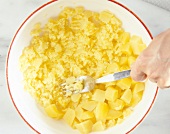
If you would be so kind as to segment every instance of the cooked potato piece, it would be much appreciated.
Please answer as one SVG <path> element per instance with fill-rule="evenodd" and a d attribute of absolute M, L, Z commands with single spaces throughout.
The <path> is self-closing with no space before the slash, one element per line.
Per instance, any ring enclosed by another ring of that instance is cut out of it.
<path fill-rule="evenodd" d="M 133 94 L 132 99 L 130 105 L 130 106 L 135 107 L 139 102 L 142 98 L 143 92 L 142 90 L 141 92 L 140 92 Z"/>
<path fill-rule="evenodd" d="M 124 120 L 123 118 L 118 118 L 117 120 L 117 124 L 121 124 Z"/>
<path fill-rule="evenodd" d="M 75 110 L 76 118 L 80 121 L 82 121 L 81 116 L 82 118 L 82 114 L 84 113 L 84 111 L 81 107 L 80 104 Z"/>
<path fill-rule="evenodd" d="M 71 95 L 71 100 L 74 102 L 79 102 L 80 98 L 81 98 L 81 94 L 75 94 Z"/>
<path fill-rule="evenodd" d="M 120 117 L 122 114 L 122 112 L 120 111 L 115 110 L 111 109 L 110 109 L 106 118 L 108 120 L 116 119 Z"/>
<path fill-rule="evenodd" d="M 108 120 L 106 123 L 106 127 L 108 128 L 112 127 L 116 125 L 116 122 L 113 118 L 112 120 Z"/>
<path fill-rule="evenodd" d="M 110 101 L 113 101 L 117 99 L 118 97 L 118 90 L 117 90 L 114 88 L 110 86 L 111 87 L 107 87 L 105 94 L 105 98 Z"/>
<path fill-rule="evenodd" d="M 64 119 L 69 126 L 72 126 L 73 122 L 75 118 L 75 111 L 72 109 L 68 108 L 65 114 L 64 115 L 63 119 Z"/>
<path fill-rule="evenodd" d="M 126 57 L 120 57 L 120 62 L 119 63 L 120 65 L 127 64 L 128 58 Z"/>
<path fill-rule="evenodd" d="M 81 119 L 84 120 L 90 119 L 94 117 L 94 113 L 89 111 L 86 111 L 81 114 Z"/>
<path fill-rule="evenodd" d="M 114 102 L 108 101 L 109 107 L 112 109 L 118 110 L 122 110 L 124 108 L 125 104 L 125 102 L 123 100 L 119 99 L 115 100 Z"/>
<path fill-rule="evenodd" d="M 128 108 L 127 108 L 123 110 L 123 117 L 126 118 L 127 117 L 133 112 L 132 109 Z"/>
<path fill-rule="evenodd" d="M 78 124 L 76 124 L 76 128 L 83 134 L 90 134 L 88 133 L 92 131 L 93 122 L 91 120 L 87 120 Z"/>
<path fill-rule="evenodd" d="M 106 120 L 107 115 L 109 110 L 109 108 L 108 104 L 103 102 L 99 102 L 97 105 L 96 109 L 95 110 L 95 116 L 97 121 L 99 121 L 102 120 L 100 121 Z"/>
<path fill-rule="evenodd" d="M 145 83 L 139 82 L 135 84 L 133 91 L 134 94 L 144 90 L 145 88 Z"/>
<path fill-rule="evenodd" d="M 94 100 L 100 102 L 104 102 L 105 100 L 105 91 L 98 89 L 97 88 L 92 98 L 92 100 Z"/>
<path fill-rule="evenodd" d="M 110 18 L 114 15 L 110 12 L 108 11 L 102 11 L 99 16 L 99 18 L 102 22 L 107 23 L 112 19 Z"/>
<path fill-rule="evenodd" d="M 128 64 L 130 68 L 131 66 L 136 60 L 136 58 L 132 56 L 131 56 L 129 57 L 128 58 Z"/>
<path fill-rule="evenodd" d="M 125 44 L 129 42 L 130 38 L 130 33 L 128 32 L 123 32 L 120 36 L 119 40 L 121 40 L 119 41 L 123 43 L 121 44 Z"/>
<path fill-rule="evenodd" d="M 130 40 L 130 42 L 133 42 L 137 44 L 142 44 L 143 42 L 141 37 L 134 35 L 133 35 Z"/>
<path fill-rule="evenodd" d="M 100 131 L 101 131 L 105 130 L 105 125 L 102 121 L 98 121 L 93 125 L 92 130 L 93 132 Z"/>
<path fill-rule="evenodd" d="M 129 89 L 131 85 L 132 80 L 129 78 L 125 78 L 123 79 L 118 81 L 116 84 L 118 87 L 124 90 L 125 89 Z"/>
<path fill-rule="evenodd" d="M 81 103 L 81 107 L 86 110 L 90 111 L 94 110 L 97 105 L 97 102 L 95 101 L 86 101 Z"/>
<path fill-rule="evenodd" d="M 119 65 L 115 62 L 112 63 L 107 66 L 107 72 L 108 74 L 116 72 L 120 71 L 119 70 Z"/>
<path fill-rule="evenodd" d="M 122 96 L 121 97 L 122 100 L 128 104 L 131 102 L 132 96 L 132 91 L 130 89 L 126 89 Z"/>
<path fill-rule="evenodd" d="M 46 111 L 47 115 L 53 118 L 60 119 L 63 117 L 64 113 L 58 110 L 55 104 L 52 104 L 50 105 L 45 108 L 45 113 Z"/>

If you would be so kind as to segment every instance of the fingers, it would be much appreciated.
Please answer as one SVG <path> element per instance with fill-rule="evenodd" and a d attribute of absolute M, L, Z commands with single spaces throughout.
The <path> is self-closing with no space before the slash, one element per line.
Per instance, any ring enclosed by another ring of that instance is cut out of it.
<path fill-rule="evenodd" d="M 144 81 L 147 77 L 147 75 L 143 72 L 141 70 L 139 65 L 138 67 L 138 63 L 134 63 L 131 67 L 131 74 L 130 74 L 132 79 L 135 81 Z"/>

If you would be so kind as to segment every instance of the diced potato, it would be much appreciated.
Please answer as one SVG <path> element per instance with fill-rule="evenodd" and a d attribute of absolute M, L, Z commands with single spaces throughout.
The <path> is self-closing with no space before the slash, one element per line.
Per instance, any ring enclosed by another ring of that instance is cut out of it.
<path fill-rule="evenodd" d="M 132 42 L 138 44 L 142 44 L 143 42 L 141 37 L 134 35 L 133 35 L 130 40 L 130 42 Z"/>
<path fill-rule="evenodd" d="M 82 121 L 81 116 L 82 118 L 82 114 L 84 113 L 84 111 L 81 107 L 80 104 L 75 110 L 76 118 L 80 121 Z"/>
<path fill-rule="evenodd" d="M 102 11 L 99 16 L 99 18 L 102 22 L 107 23 L 112 19 L 110 18 L 114 15 L 108 11 Z"/>
<path fill-rule="evenodd" d="M 131 101 L 130 106 L 135 107 L 140 101 L 141 100 L 143 95 L 143 91 L 133 94 L 132 100 Z"/>
<path fill-rule="evenodd" d="M 81 119 L 84 120 L 90 119 L 94 117 L 94 113 L 89 111 L 86 111 L 81 114 Z"/>
<path fill-rule="evenodd" d="M 114 16 L 114 17 L 111 18 L 111 23 L 115 25 L 119 25 L 118 26 L 122 25 L 122 23 L 119 19 Z"/>
<path fill-rule="evenodd" d="M 76 78 L 74 77 L 70 77 L 66 79 L 66 83 L 69 84 L 73 84 L 75 82 Z"/>
<path fill-rule="evenodd" d="M 120 57 L 120 62 L 119 63 L 120 65 L 127 64 L 128 58 L 126 57 Z"/>
<path fill-rule="evenodd" d="M 105 89 L 106 87 L 107 89 L 107 87 L 116 85 L 116 81 L 112 82 L 110 82 L 106 83 Z"/>
<path fill-rule="evenodd" d="M 131 66 L 136 60 L 136 58 L 132 56 L 131 56 L 129 57 L 128 58 L 128 64 L 130 68 Z"/>
<path fill-rule="evenodd" d="M 93 123 L 91 120 L 87 120 L 78 124 L 76 124 L 76 128 L 83 134 L 90 134 L 88 133 L 92 131 Z"/>
<path fill-rule="evenodd" d="M 127 55 L 131 55 L 132 52 L 130 43 L 125 43 L 127 44 L 123 44 L 120 49 L 121 49 L 121 51 L 122 53 Z"/>
<path fill-rule="evenodd" d="M 128 32 L 123 32 L 120 36 L 119 40 L 121 40 L 119 41 L 123 43 L 121 44 L 127 44 L 125 43 L 129 42 L 130 38 L 130 33 Z"/>
<path fill-rule="evenodd" d="M 127 117 L 133 112 L 132 109 L 128 108 L 127 108 L 123 110 L 123 117 L 126 118 Z"/>
<path fill-rule="evenodd" d="M 94 100 L 100 102 L 104 102 L 105 100 L 105 91 L 98 89 L 97 88 L 92 98 L 92 100 Z"/>
<path fill-rule="evenodd" d="M 91 111 L 95 109 L 97 105 L 97 102 L 95 101 L 86 101 L 81 103 L 81 107 L 86 110 Z"/>
<path fill-rule="evenodd" d="M 117 124 L 121 124 L 124 120 L 125 119 L 119 118 L 117 120 Z"/>
<path fill-rule="evenodd" d="M 81 13 L 85 11 L 84 7 L 82 6 L 77 6 L 79 7 L 75 7 L 75 10 L 77 13 Z"/>
<path fill-rule="evenodd" d="M 122 114 L 122 112 L 120 111 L 115 110 L 111 109 L 110 109 L 106 118 L 108 120 L 115 119 L 119 118 Z"/>
<path fill-rule="evenodd" d="M 93 132 L 100 131 L 101 131 L 105 130 L 105 125 L 102 121 L 98 121 L 93 125 L 92 130 Z"/>
<path fill-rule="evenodd" d="M 108 128 L 112 127 L 116 125 L 116 122 L 113 118 L 112 120 L 108 120 L 106 123 L 106 127 Z"/>
<path fill-rule="evenodd" d="M 122 100 L 128 104 L 131 102 L 132 96 L 132 91 L 130 89 L 126 89 L 122 96 L 121 97 Z"/>
<path fill-rule="evenodd" d="M 81 94 L 75 94 L 71 95 L 71 100 L 74 102 L 79 102 L 80 98 L 81 98 Z"/>
<path fill-rule="evenodd" d="M 123 100 L 119 99 L 117 99 L 117 100 L 113 102 L 109 101 L 108 102 L 110 108 L 113 109 L 118 110 L 122 110 L 124 108 L 125 104 Z"/>
<path fill-rule="evenodd" d="M 72 109 L 68 108 L 63 118 L 66 122 L 68 125 L 72 126 L 73 122 L 75 118 L 75 111 Z"/>
<path fill-rule="evenodd" d="M 97 106 L 94 112 L 95 114 L 95 116 L 97 121 L 102 120 L 100 121 L 106 120 L 107 115 L 109 110 L 109 108 L 108 104 L 103 102 L 99 102 L 97 105 Z"/>
<path fill-rule="evenodd" d="M 134 42 L 131 42 L 130 44 L 134 55 L 139 55 L 146 47 L 146 45 L 142 43 L 143 44 L 138 44 Z"/>
<path fill-rule="evenodd" d="M 134 94 L 144 90 L 145 88 L 145 83 L 139 82 L 135 84 L 133 91 Z"/>
<path fill-rule="evenodd" d="M 115 62 L 112 63 L 107 66 L 107 71 L 106 71 L 108 74 L 116 72 L 120 71 L 119 70 L 119 65 Z"/>
<path fill-rule="evenodd" d="M 77 119 L 76 118 L 73 122 L 72 128 L 75 129 L 76 129 L 76 125 L 80 123 L 81 122 Z"/>
<path fill-rule="evenodd" d="M 113 101 L 117 99 L 118 97 L 118 90 L 117 90 L 114 88 L 110 86 L 109 88 L 108 86 L 105 92 L 105 98 L 110 101 Z"/>
<path fill-rule="evenodd" d="M 124 79 L 117 81 L 116 85 L 122 89 L 124 90 L 125 89 L 129 89 L 131 85 L 132 80 L 129 78 L 124 78 Z"/>
<path fill-rule="evenodd" d="M 61 119 L 63 116 L 64 115 L 63 112 L 59 111 L 56 106 L 55 104 L 52 104 L 48 106 L 45 108 L 45 111 L 49 117 L 56 118 L 57 119 Z"/>

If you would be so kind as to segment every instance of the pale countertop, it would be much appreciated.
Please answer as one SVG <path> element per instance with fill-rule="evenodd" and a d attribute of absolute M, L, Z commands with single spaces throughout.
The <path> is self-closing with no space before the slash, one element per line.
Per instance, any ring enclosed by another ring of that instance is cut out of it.
<path fill-rule="evenodd" d="M 26 17 L 33 11 L 41 5 L 49 1 L 50 0 L 0 0 L 0 107 L 1 105 L 0 112 L 0 134 L 34 134 L 35 132 L 24 122 L 15 109 L 9 96 L 8 90 L 6 85 L 5 74 L 5 64 L 7 52 L 10 42 L 13 36 L 17 29 Z M 168 90 L 160 90 L 158 96 L 154 105 L 150 113 L 140 125 L 131 133 L 136 134 L 169 134 L 170 132 L 170 89 Z M 154 6 L 144 2 L 140 0 L 116 0 L 122 3 L 128 7 L 138 15 L 144 22 L 148 27 L 153 35 L 154 36 L 165 30 L 165 29 L 170 28 L 170 12 Z"/>

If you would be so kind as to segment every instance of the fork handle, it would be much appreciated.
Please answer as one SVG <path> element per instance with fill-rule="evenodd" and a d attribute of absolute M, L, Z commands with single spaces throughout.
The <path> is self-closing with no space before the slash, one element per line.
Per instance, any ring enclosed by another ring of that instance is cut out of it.
<path fill-rule="evenodd" d="M 101 83 L 110 82 L 118 80 L 129 77 L 130 75 L 131 70 L 124 70 L 126 71 L 116 72 L 117 73 L 107 75 L 97 79 L 95 82 L 97 83 Z"/>

